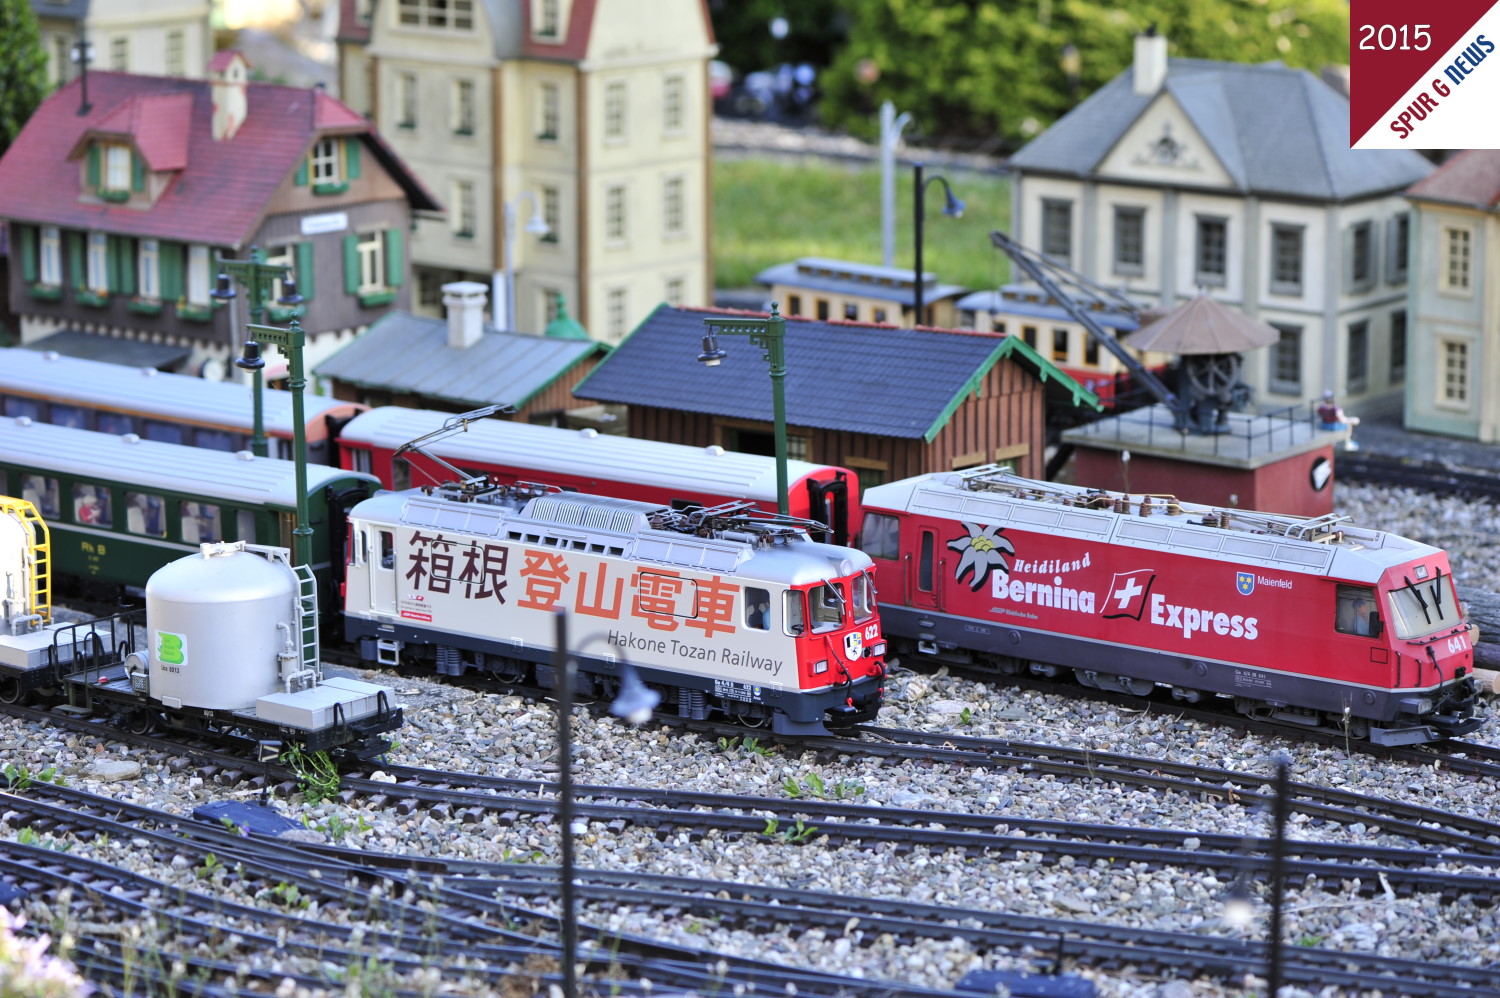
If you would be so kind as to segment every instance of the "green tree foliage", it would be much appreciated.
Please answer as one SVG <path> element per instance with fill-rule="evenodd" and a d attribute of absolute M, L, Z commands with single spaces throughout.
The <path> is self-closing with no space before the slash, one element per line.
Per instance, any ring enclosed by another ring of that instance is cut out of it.
<path fill-rule="evenodd" d="M 820 69 L 830 64 L 847 35 L 849 20 L 842 0 L 710 0 L 710 14 L 720 52 L 718 58 L 733 66 L 742 75 L 751 71 L 771 69 L 783 63 L 809 63 Z M 784 18 L 788 29 L 785 37 L 778 39 L 770 33 L 770 24 L 777 17 Z"/>
<path fill-rule="evenodd" d="M 875 113 L 883 99 L 910 113 L 921 134 L 1009 148 L 1018 147 L 1131 64 L 1135 36 L 1154 24 L 1168 40 L 1170 56 L 1253 63 L 1277 60 L 1314 71 L 1348 61 L 1349 15 L 1346 0 L 1137 0 L 1125 6 L 1116 0 L 854 0 L 848 6 L 849 40 L 820 82 L 823 93 L 822 113 L 825 125 L 872 137 L 878 129 Z M 1070 79 L 1063 53 L 1069 45 L 1077 52 L 1076 79 Z"/>
<path fill-rule="evenodd" d="M 37 19 L 29 0 L 0 0 L 0 156 L 4 153 L 47 93 L 47 56 L 42 46 Z"/>

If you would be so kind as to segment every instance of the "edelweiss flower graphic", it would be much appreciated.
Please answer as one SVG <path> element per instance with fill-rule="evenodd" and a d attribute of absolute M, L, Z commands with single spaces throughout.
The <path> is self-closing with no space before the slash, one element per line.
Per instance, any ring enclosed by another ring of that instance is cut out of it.
<path fill-rule="evenodd" d="M 1014 549 L 1010 541 L 999 533 L 1004 528 L 988 527 L 970 523 L 964 523 L 969 536 L 957 538 L 948 542 L 947 547 L 963 553 L 955 574 L 955 581 L 961 582 L 966 572 L 971 574 L 971 590 L 978 591 L 985 585 L 992 571 L 998 568 L 1004 576 L 1008 576 L 1009 566 L 1003 555 L 1014 555 Z"/>

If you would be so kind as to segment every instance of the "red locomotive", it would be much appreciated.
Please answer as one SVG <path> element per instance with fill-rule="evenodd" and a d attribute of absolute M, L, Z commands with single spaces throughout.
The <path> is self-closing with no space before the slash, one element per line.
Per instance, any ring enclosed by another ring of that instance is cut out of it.
<path fill-rule="evenodd" d="M 1113 493 L 1025 479 L 993 466 L 956 473 L 927 475 L 873 488 L 866 493 L 861 545 L 876 563 L 883 628 L 894 647 L 943 659 L 986 663 L 1003 673 L 1058 674 L 1069 669 L 1086 686 L 1145 696 L 1161 686 L 1183 701 L 1226 697 L 1243 714 L 1338 731 L 1385 745 L 1420 743 L 1467 733 L 1479 726 L 1470 627 L 1462 615 L 1444 551 L 1384 532 L 1352 526 L 1336 514 L 1312 519 L 1180 503 L 1172 497 Z"/>

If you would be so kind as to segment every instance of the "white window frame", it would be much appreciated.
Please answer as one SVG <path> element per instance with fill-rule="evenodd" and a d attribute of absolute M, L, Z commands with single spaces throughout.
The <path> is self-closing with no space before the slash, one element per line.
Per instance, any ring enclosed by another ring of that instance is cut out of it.
<path fill-rule="evenodd" d="M 359 295 L 377 293 L 386 290 L 385 275 L 385 234 L 384 229 L 358 234 L 357 248 L 359 259 L 360 284 L 358 290 Z"/>
<path fill-rule="evenodd" d="M 685 299 L 687 284 L 687 277 L 680 275 L 676 275 L 667 278 L 664 283 L 664 300 L 673 307 L 681 306 Z"/>
<path fill-rule="evenodd" d="M 138 242 L 137 265 L 137 293 L 140 298 L 148 300 L 159 300 L 161 292 L 159 242 L 155 239 L 143 239 Z"/>
<path fill-rule="evenodd" d="M 628 188 L 625 184 L 606 186 L 604 202 L 605 241 L 607 245 L 616 246 L 626 244 L 629 240 Z"/>
<path fill-rule="evenodd" d="M 400 115 L 397 125 L 401 128 L 412 129 L 417 128 L 418 98 L 418 82 L 415 74 L 402 72 L 397 76 L 397 85 L 398 107 Z"/>
<path fill-rule="evenodd" d="M 1472 389 L 1473 357 L 1472 341 L 1464 337 L 1438 336 L 1437 351 L 1435 405 L 1443 409 L 1466 412 L 1471 408 L 1473 393 Z M 1457 378 L 1451 377 L 1457 369 Z"/>
<path fill-rule="evenodd" d="M 560 86 L 555 82 L 543 81 L 538 84 L 538 125 L 537 140 L 544 142 L 556 142 L 560 139 L 561 119 L 561 103 Z"/>
<path fill-rule="evenodd" d="M 210 256 L 208 247 L 203 245 L 190 245 L 188 251 L 186 293 L 187 303 L 196 306 L 208 306 L 211 302 L 209 291 L 210 287 Z"/>
<path fill-rule="evenodd" d="M 397 24 L 403 28 L 422 28 L 441 31 L 468 31 L 474 28 L 473 0 L 398 0 L 397 11 Z"/>
<path fill-rule="evenodd" d="M 606 333 L 611 340 L 617 342 L 625 337 L 628 312 L 628 285 L 617 285 L 606 290 Z"/>
<path fill-rule="evenodd" d="M 560 244 L 561 219 L 561 195 L 560 188 L 554 185 L 541 185 L 541 208 L 542 216 L 548 227 L 548 232 L 540 237 L 538 242 L 546 246 L 555 247 Z"/>
<path fill-rule="evenodd" d="M 453 235 L 462 238 L 473 238 L 477 225 L 477 205 L 475 184 L 471 181 L 463 180 L 453 180 L 451 189 L 453 209 L 452 213 Z"/>
<path fill-rule="evenodd" d="M 287 244 L 282 246 L 270 248 L 266 250 L 265 264 L 282 268 L 282 272 L 295 271 L 296 262 L 294 244 Z M 271 302 L 275 303 L 285 296 L 285 291 L 283 279 L 278 277 L 272 280 L 270 295 Z"/>
<path fill-rule="evenodd" d="M 453 81 L 452 99 L 453 103 L 453 114 L 452 129 L 455 135 L 472 136 L 476 133 L 475 85 L 473 79 L 459 78 Z"/>
<path fill-rule="evenodd" d="M 336 184 L 342 181 L 339 158 L 341 139 L 334 137 L 319 139 L 315 144 L 309 158 L 309 176 L 312 184 Z"/>
<path fill-rule="evenodd" d="M 606 143 L 622 143 L 628 139 L 628 102 L 629 98 L 627 82 L 621 80 L 613 80 L 605 83 L 603 105 L 604 139 Z"/>
<path fill-rule="evenodd" d="M 1470 226 L 1456 225 L 1442 225 L 1441 250 L 1442 257 L 1439 272 L 1439 289 L 1445 293 L 1470 298 L 1473 290 L 1473 261 L 1474 231 Z"/>
<path fill-rule="evenodd" d="M 1305 227 L 1297 224 L 1273 222 L 1270 226 L 1269 288 L 1272 293 L 1284 295 L 1301 296 L 1304 290 L 1304 275 L 1306 267 L 1305 252 L 1306 248 Z M 1296 278 L 1287 278 L 1279 274 L 1282 257 L 1280 240 L 1282 236 L 1295 238 L 1294 252 L 1296 267 Z"/>
<path fill-rule="evenodd" d="M 129 72 L 129 37 L 121 35 L 112 38 L 110 44 L 110 69 L 116 71 Z"/>
<path fill-rule="evenodd" d="M 686 108 L 686 79 L 681 73 L 672 73 L 663 77 L 662 106 L 663 132 L 668 135 L 678 135 L 685 131 Z"/>
<path fill-rule="evenodd" d="M 1225 287 L 1228 283 L 1230 266 L 1229 249 L 1231 244 L 1230 221 L 1228 217 L 1217 215 L 1196 215 L 1194 225 L 1194 244 L 1193 255 L 1195 284 L 1205 287 Z M 1205 237 L 1214 225 L 1222 231 L 1222 241 L 1217 250 L 1219 271 L 1206 269 L 1210 249 Z"/>
<path fill-rule="evenodd" d="M 686 218 L 686 180 L 682 174 L 671 174 L 663 178 L 663 193 L 662 197 L 663 215 L 663 233 L 666 238 L 678 238 L 687 235 Z"/>
<path fill-rule="evenodd" d="M 1112 272 L 1117 275 L 1128 276 L 1139 276 L 1145 273 L 1146 208 L 1138 205 L 1117 205 L 1113 206 L 1112 259 Z M 1139 256 L 1137 260 L 1126 260 L 1121 253 L 1126 243 L 1123 223 L 1128 219 L 1139 226 L 1135 248 Z"/>
<path fill-rule="evenodd" d="M 165 55 L 164 62 L 167 75 L 175 77 L 182 77 L 185 73 L 185 36 L 183 31 L 179 29 L 167 31 L 165 39 Z"/>
<path fill-rule="evenodd" d="M 62 254 L 60 229 L 55 226 L 43 226 L 40 231 L 39 246 L 39 283 L 48 286 L 60 286 L 62 282 Z"/>
<path fill-rule="evenodd" d="M 103 143 L 103 186 L 106 190 L 119 191 L 128 191 L 131 186 L 131 151 L 129 146 L 119 143 Z"/>
<path fill-rule="evenodd" d="M 103 232 L 89 232 L 86 253 L 86 282 L 88 290 L 98 294 L 108 294 L 108 236 Z"/>
<path fill-rule="evenodd" d="M 537 0 L 535 9 L 536 15 L 533 34 L 536 39 L 546 42 L 557 43 L 562 42 L 561 0 Z"/>

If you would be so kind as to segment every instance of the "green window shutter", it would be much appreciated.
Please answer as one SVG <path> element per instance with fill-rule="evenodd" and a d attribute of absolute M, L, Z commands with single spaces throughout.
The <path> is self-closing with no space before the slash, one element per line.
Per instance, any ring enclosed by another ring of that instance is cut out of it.
<path fill-rule="evenodd" d="M 294 183 L 298 186 L 306 186 L 308 183 L 308 160 L 304 157 L 298 166 L 294 179 Z"/>
<path fill-rule="evenodd" d="M 343 244 L 345 292 L 352 295 L 358 294 L 360 286 L 360 265 L 358 247 L 358 235 L 351 234 L 344 237 Z"/>
<path fill-rule="evenodd" d="M 107 290 L 112 293 L 117 293 L 123 290 L 122 271 L 122 263 L 124 255 L 121 244 L 122 238 L 110 234 L 106 237 L 105 252 L 105 278 Z"/>
<path fill-rule="evenodd" d="M 305 300 L 310 302 L 314 296 L 314 286 L 313 245 L 310 241 L 296 244 L 295 254 L 298 291 Z"/>
<path fill-rule="evenodd" d="M 108 250 L 111 291 L 125 294 L 134 295 L 136 288 L 136 241 L 128 237 L 118 236 L 110 236 Z"/>
<path fill-rule="evenodd" d="M 178 243 L 161 242 L 159 252 L 160 281 L 162 299 L 169 301 L 175 301 L 183 296 L 185 287 L 184 282 L 184 246 Z"/>
<path fill-rule="evenodd" d="M 139 154 L 131 153 L 132 171 L 132 189 L 137 192 L 141 192 L 145 190 L 145 164 L 143 159 Z"/>
<path fill-rule="evenodd" d="M 91 143 L 87 150 L 87 186 L 91 189 L 97 189 L 100 184 L 100 150 L 97 143 Z"/>
<path fill-rule="evenodd" d="M 387 287 L 399 287 L 403 282 L 404 273 L 403 232 L 399 229 L 393 228 L 386 231 L 386 271 Z"/>
<path fill-rule="evenodd" d="M 347 179 L 354 180 L 360 178 L 360 141 L 357 137 L 345 139 L 346 171 Z"/>
<path fill-rule="evenodd" d="M 28 284 L 38 281 L 38 268 L 37 249 L 38 230 L 35 226 L 17 225 L 14 229 L 21 254 L 22 273 L 23 281 Z"/>
<path fill-rule="evenodd" d="M 69 267 L 73 285 L 77 290 L 85 290 L 87 286 L 87 275 L 84 264 L 83 234 L 77 232 L 68 232 L 67 237 Z"/>

